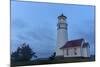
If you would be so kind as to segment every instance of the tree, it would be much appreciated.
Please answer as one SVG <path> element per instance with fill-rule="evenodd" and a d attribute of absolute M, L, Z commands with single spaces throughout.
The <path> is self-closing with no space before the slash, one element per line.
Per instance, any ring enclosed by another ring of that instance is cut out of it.
<path fill-rule="evenodd" d="M 25 43 L 24 42 L 20 48 L 19 46 L 15 52 L 12 52 L 11 56 L 11 60 L 16 62 L 19 61 L 30 61 L 33 56 L 36 58 L 38 57 L 35 55 L 36 53 L 32 51 L 32 50 L 29 46 L 29 45 Z"/>
<path fill-rule="evenodd" d="M 52 54 L 49 58 L 49 60 L 54 60 L 55 56 L 56 56 L 56 52 L 54 52 L 53 55 Z"/>

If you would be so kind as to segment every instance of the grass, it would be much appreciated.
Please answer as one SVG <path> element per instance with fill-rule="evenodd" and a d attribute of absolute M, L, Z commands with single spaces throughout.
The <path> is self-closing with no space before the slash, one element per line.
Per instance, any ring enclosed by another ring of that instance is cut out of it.
<path fill-rule="evenodd" d="M 95 61 L 95 58 L 94 57 L 88 58 L 76 57 L 72 57 L 74 58 L 68 57 L 70 58 L 56 58 L 53 60 L 37 60 L 25 62 L 26 61 L 21 62 L 11 63 L 11 67 L 20 66 L 34 65 L 40 65 L 47 64 L 51 64 L 64 63 L 68 63 L 81 62 L 86 62 Z"/>

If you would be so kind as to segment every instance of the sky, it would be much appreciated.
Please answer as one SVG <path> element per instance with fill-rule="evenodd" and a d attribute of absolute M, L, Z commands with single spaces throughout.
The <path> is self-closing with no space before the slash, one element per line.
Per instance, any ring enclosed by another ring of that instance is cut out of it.
<path fill-rule="evenodd" d="M 55 50 L 56 45 L 57 31 L 57 27 L 58 19 L 57 17 L 63 13 L 67 18 L 68 30 L 68 40 L 72 40 L 82 38 L 86 39 L 84 40 L 88 42 L 89 42 L 90 46 L 90 53 L 93 54 L 95 53 L 95 49 L 94 51 L 95 45 L 95 7 L 93 6 L 80 5 L 66 4 L 59 4 L 47 3 L 29 2 L 21 2 L 11 1 L 11 51 L 15 51 L 21 44 L 25 42 L 25 43 L 29 44 L 31 48 L 35 51 L 37 56 L 41 58 L 41 57 L 44 58 L 50 56 Z"/>

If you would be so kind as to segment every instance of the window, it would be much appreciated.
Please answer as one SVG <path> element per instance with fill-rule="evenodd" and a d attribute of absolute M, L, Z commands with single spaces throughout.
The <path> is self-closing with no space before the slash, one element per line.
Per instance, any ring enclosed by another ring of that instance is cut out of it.
<path fill-rule="evenodd" d="M 68 52 L 68 47 L 66 51 L 67 53 L 67 55 L 69 55 Z"/>
<path fill-rule="evenodd" d="M 77 55 L 77 51 L 76 53 L 77 49 L 75 47 L 74 50 L 74 55 Z"/>

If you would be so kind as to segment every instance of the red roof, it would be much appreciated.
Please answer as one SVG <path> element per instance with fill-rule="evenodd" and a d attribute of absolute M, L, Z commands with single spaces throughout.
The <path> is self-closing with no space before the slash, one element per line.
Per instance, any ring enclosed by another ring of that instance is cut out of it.
<path fill-rule="evenodd" d="M 75 40 L 67 41 L 63 47 L 61 47 L 61 49 L 71 47 L 81 46 L 82 42 L 84 39 L 79 39 Z"/>

